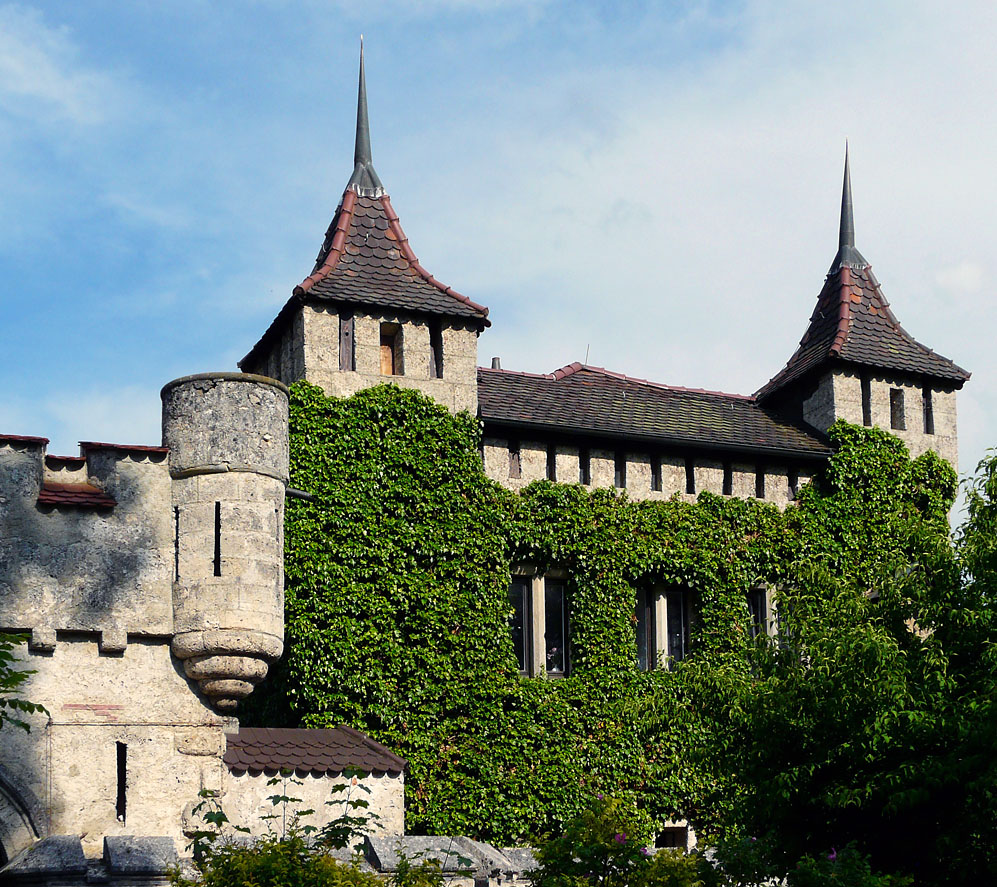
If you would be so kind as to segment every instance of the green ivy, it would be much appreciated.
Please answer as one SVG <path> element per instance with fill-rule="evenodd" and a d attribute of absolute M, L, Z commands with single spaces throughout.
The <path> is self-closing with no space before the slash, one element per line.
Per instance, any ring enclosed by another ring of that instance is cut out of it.
<path fill-rule="evenodd" d="M 944 538 L 956 480 L 951 467 L 930 454 L 911 462 L 902 443 L 883 432 L 838 424 L 830 432 L 838 452 L 786 512 L 763 502 L 701 494 L 697 501 L 633 502 L 617 492 L 540 481 L 514 494 L 485 477 L 480 463 L 480 424 L 467 414 L 453 415 L 418 392 L 382 385 L 339 400 L 304 382 L 291 385 L 291 485 L 315 495 L 314 501 L 288 501 L 286 525 L 286 653 L 271 679 L 257 693 L 251 717 L 273 725 L 329 726 L 345 723 L 364 731 L 406 757 L 406 826 L 412 832 L 471 835 L 502 844 L 558 832 L 599 792 L 638 807 L 649 826 L 677 816 L 702 817 L 737 785 L 687 750 L 726 717 L 701 682 L 703 662 L 749 680 L 747 591 L 761 584 L 779 587 L 818 569 L 844 578 L 856 588 L 871 589 L 896 573 L 922 547 Z M 564 571 L 570 581 L 571 675 L 561 680 L 520 677 L 508 628 L 510 570 L 516 564 Z M 692 657 L 671 670 L 638 671 L 633 613 L 638 588 L 684 586 L 696 597 L 698 616 Z"/>

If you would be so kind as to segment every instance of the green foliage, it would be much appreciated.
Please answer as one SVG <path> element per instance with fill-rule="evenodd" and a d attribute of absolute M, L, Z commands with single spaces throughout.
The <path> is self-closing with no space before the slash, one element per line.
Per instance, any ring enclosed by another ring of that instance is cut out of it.
<path fill-rule="evenodd" d="M 982 531 L 963 537 L 964 563 L 978 565 L 967 587 L 948 540 L 947 515 L 957 484 L 952 468 L 930 453 L 911 461 L 903 444 L 884 432 L 838 424 L 831 431 L 837 454 L 785 513 L 762 502 L 701 494 L 698 501 L 632 502 L 615 492 L 538 481 L 516 495 L 487 480 L 480 467 L 478 423 L 466 415 L 455 416 L 418 393 L 384 385 L 338 401 L 298 382 L 291 394 L 291 485 L 315 494 L 315 502 L 289 502 L 286 530 L 287 651 L 254 716 L 273 724 L 353 725 L 406 756 L 406 823 L 411 832 L 469 834 L 501 844 L 562 831 L 594 794 L 612 795 L 634 812 L 637 830 L 650 831 L 667 819 L 688 816 L 708 840 L 795 830 L 799 842 L 764 841 L 786 871 L 816 848 L 846 845 L 859 829 L 876 832 L 876 815 L 910 827 L 921 822 L 913 813 L 952 790 L 946 766 L 964 775 L 978 765 L 955 754 L 963 691 L 968 689 L 978 712 L 980 750 L 991 706 L 974 681 L 994 672 L 989 661 L 973 666 L 992 627 L 982 603 L 994 550 Z M 519 677 L 507 625 L 511 564 L 568 575 L 572 673 L 562 680 Z M 639 588 L 688 588 L 699 612 L 691 657 L 670 670 L 637 671 L 633 613 Z M 746 593 L 760 583 L 779 590 L 782 644 L 753 643 L 747 629 Z M 976 524 L 997 519 L 981 492 Z M 924 761 L 941 788 L 923 793 Z"/>
<path fill-rule="evenodd" d="M 651 836 L 646 830 L 646 823 L 618 800 L 600 797 L 591 801 L 580 813 L 567 823 L 562 834 L 544 843 L 537 852 L 538 866 L 530 875 L 532 887 L 699 887 L 715 883 L 717 877 L 712 868 L 700 855 L 668 850 L 651 851 L 646 847 Z"/>
<path fill-rule="evenodd" d="M 17 653 L 18 648 L 27 642 L 27 637 L 23 635 L 0 633 L 0 729 L 6 723 L 29 732 L 31 726 L 19 715 L 48 712 L 43 706 L 20 698 L 20 694 L 25 683 L 34 671 L 21 669 Z"/>

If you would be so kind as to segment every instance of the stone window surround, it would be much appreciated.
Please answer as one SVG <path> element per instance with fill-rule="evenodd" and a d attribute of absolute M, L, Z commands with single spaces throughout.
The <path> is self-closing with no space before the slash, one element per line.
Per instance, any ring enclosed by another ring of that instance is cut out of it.
<path fill-rule="evenodd" d="M 569 594 L 568 585 L 568 575 L 566 571 L 556 569 L 540 573 L 530 566 L 520 564 L 513 566 L 510 572 L 510 580 L 514 577 L 527 580 L 529 594 L 524 607 L 525 618 L 529 621 L 525 627 L 528 641 L 529 657 L 527 667 L 521 674 L 532 677 L 543 676 L 552 679 L 560 679 L 571 673 L 570 656 L 570 609 L 565 602 L 568 641 L 565 659 L 565 673 L 547 673 L 545 665 L 547 656 L 546 643 L 546 623 L 545 592 L 547 579 L 555 580 L 565 586 L 566 598 Z"/>

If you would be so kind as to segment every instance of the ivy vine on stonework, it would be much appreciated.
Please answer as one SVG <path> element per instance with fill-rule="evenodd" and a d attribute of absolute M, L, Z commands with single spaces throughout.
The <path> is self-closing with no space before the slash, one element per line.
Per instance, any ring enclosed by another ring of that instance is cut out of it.
<path fill-rule="evenodd" d="M 314 501 L 288 501 L 286 524 L 286 645 L 284 658 L 258 692 L 249 716 L 271 725 L 322 727 L 348 723 L 406 757 L 406 828 L 413 833 L 466 834 L 504 845 L 558 830 L 596 794 L 609 794 L 637 807 L 649 826 L 677 817 L 702 817 L 736 787 L 688 750 L 724 718 L 725 701 L 686 677 L 705 662 L 748 676 L 748 591 L 762 584 L 777 589 L 821 570 L 859 589 L 872 589 L 904 567 L 920 548 L 947 537 L 946 515 L 957 487 L 953 469 L 930 453 L 911 461 L 902 443 L 881 431 L 838 424 L 830 432 L 837 454 L 785 512 L 763 502 L 701 494 L 695 504 L 679 500 L 636 502 L 615 491 L 539 481 L 514 494 L 484 476 L 480 458 L 481 424 L 467 413 L 455 415 L 416 391 L 381 385 L 342 399 L 328 398 L 315 386 L 301 382 L 291 385 L 291 485 L 315 495 Z M 508 627 L 510 573 L 517 564 L 568 575 L 572 672 L 562 680 L 520 677 Z M 634 612 L 638 589 L 681 586 L 694 596 L 698 614 L 691 657 L 673 668 L 641 672 L 637 666 Z"/>

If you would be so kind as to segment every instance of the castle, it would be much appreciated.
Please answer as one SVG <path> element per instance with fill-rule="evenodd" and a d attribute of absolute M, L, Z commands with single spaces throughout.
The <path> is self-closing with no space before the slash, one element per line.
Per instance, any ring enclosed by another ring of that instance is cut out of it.
<path fill-rule="evenodd" d="M 338 397 L 384 382 L 418 389 L 454 411 L 468 410 L 482 419 L 484 472 L 512 489 L 540 479 L 625 490 L 633 498 L 695 497 L 699 492 L 763 499 L 785 507 L 831 452 L 825 431 L 836 419 L 885 428 L 903 439 L 915 455 L 930 449 L 957 463 L 956 394 L 970 374 L 917 342 L 900 327 L 855 239 L 847 153 L 838 246 L 801 344 L 785 366 L 752 397 L 674 387 L 576 363 L 543 376 L 478 365 L 477 340 L 489 325 L 488 310 L 435 279 L 417 260 L 372 162 L 362 54 L 354 168 L 313 267 L 239 366 L 241 373 L 209 373 L 176 379 L 163 388 L 163 445 L 142 447 L 83 441 L 79 457 L 47 454 L 45 438 L 0 435 L 0 628 L 30 635 L 23 664 L 34 670 L 23 695 L 47 708 L 27 733 L 8 726 L 0 734 L 0 856 L 8 882 L 44 882 L 55 874 L 82 882 L 96 864 L 117 884 L 143 871 L 141 858 L 173 859 L 195 827 L 192 809 L 201 790 L 218 793 L 233 821 L 253 827 L 266 803 L 268 776 L 285 768 L 297 770 L 308 805 L 320 810 L 333 775 L 359 769 L 383 834 L 403 833 L 404 760 L 354 730 L 240 730 L 234 712 L 283 651 L 283 519 L 288 480 L 288 383 L 304 378 Z M 524 570 L 511 577 L 512 631 L 522 673 L 564 673 L 564 581 Z M 681 657 L 689 621 L 680 596 L 663 592 L 644 602 L 642 663 L 652 668 L 659 654 Z"/>

